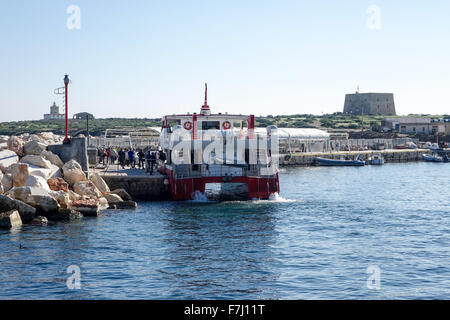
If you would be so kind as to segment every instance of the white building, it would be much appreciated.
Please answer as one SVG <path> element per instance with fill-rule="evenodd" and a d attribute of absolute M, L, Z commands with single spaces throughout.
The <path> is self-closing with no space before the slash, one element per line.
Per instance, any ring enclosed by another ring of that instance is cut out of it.
<path fill-rule="evenodd" d="M 59 113 L 59 106 L 57 106 L 55 102 L 54 102 L 52 106 L 50 108 L 50 113 L 48 114 L 44 114 L 44 120 L 60 120 L 65 119 L 65 114 L 63 113 Z"/>
<path fill-rule="evenodd" d="M 311 128 L 277 128 L 279 143 L 279 151 L 281 154 L 295 152 L 324 152 L 329 151 L 330 139 L 330 134 L 322 130 Z M 255 131 L 259 133 L 264 133 L 267 128 L 256 128 Z"/>

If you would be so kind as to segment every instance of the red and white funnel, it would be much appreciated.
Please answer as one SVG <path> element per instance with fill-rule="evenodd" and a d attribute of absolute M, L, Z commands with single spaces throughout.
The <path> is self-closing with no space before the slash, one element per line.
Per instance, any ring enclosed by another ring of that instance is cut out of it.
<path fill-rule="evenodd" d="M 207 83 L 205 83 L 205 97 L 204 104 L 201 108 L 200 114 L 205 115 L 210 115 L 211 113 L 210 109 L 207 103 Z"/>

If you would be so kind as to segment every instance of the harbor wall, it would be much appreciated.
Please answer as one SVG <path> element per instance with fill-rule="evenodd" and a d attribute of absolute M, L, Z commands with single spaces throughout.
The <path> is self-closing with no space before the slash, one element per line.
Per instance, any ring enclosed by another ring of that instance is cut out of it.
<path fill-rule="evenodd" d="M 61 160 L 65 163 L 71 160 L 76 160 L 81 166 L 83 171 L 87 174 L 89 168 L 88 164 L 87 147 L 86 138 L 70 138 L 70 144 L 60 144 L 50 145 L 46 148 L 50 151 L 59 156 Z"/>
<path fill-rule="evenodd" d="M 280 158 L 280 166 L 309 166 L 314 165 L 315 159 L 316 157 L 320 157 L 330 159 L 334 159 L 338 160 L 342 157 L 347 157 L 354 159 L 359 154 L 359 159 L 366 161 L 373 153 L 380 153 L 384 158 L 386 163 L 399 162 L 405 162 L 422 161 L 422 154 L 431 152 L 427 149 L 410 149 L 405 150 L 393 150 L 371 151 L 343 151 L 328 153 L 295 153 L 291 155 L 282 155 Z"/>
<path fill-rule="evenodd" d="M 102 175 L 102 177 L 105 181 L 111 190 L 120 189 L 124 189 L 134 198 L 145 200 L 164 200 L 170 198 L 170 190 L 169 186 L 164 184 L 166 177 L 162 176 L 137 176 L 115 175 Z"/>

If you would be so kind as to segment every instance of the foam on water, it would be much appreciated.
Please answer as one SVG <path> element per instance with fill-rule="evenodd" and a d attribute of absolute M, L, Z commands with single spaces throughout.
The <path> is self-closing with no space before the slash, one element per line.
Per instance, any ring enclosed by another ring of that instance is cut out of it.
<path fill-rule="evenodd" d="M 250 201 L 253 203 L 271 203 L 275 202 L 280 203 L 290 203 L 297 202 L 297 200 L 294 200 L 286 199 L 281 196 L 277 193 L 272 193 L 274 194 L 270 194 L 269 198 L 266 200 L 259 199 L 255 198 Z"/>
<path fill-rule="evenodd" d="M 188 201 L 188 202 L 197 203 L 210 203 L 214 201 L 209 200 L 206 193 L 203 193 L 199 191 L 195 191 L 193 199 Z"/>

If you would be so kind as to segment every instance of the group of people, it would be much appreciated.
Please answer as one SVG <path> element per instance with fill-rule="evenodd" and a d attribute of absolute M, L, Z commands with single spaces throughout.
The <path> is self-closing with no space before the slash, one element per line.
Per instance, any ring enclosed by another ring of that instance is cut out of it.
<path fill-rule="evenodd" d="M 99 148 L 98 150 L 99 164 L 108 165 L 112 165 L 117 163 L 124 169 L 126 167 L 144 169 L 152 175 L 158 159 L 165 163 L 166 157 L 164 152 L 160 147 L 159 149 L 152 147 L 144 149 L 128 148 L 114 148 L 111 147 L 107 148 Z"/>

